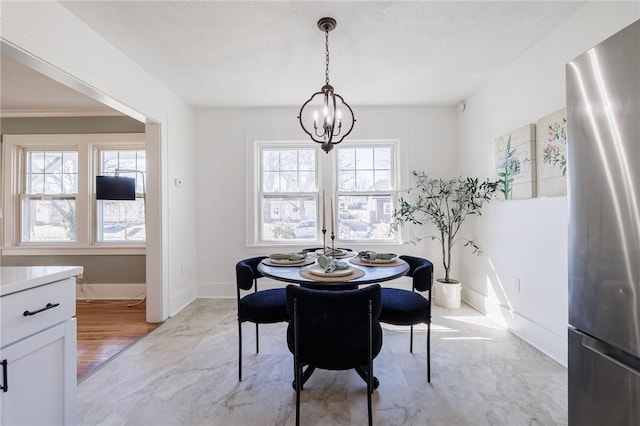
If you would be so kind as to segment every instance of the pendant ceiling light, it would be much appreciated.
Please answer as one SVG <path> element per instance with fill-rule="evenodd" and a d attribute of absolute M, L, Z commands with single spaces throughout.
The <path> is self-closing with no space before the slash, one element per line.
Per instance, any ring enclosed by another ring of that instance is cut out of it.
<path fill-rule="evenodd" d="M 336 27 L 336 20 L 326 16 L 318 21 L 318 28 L 325 33 L 325 45 L 326 59 L 325 82 L 320 91 L 315 93 L 302 105 L 298 118 L 303 130 L 316 142 L 322 144 L 321 148 L 327 153 L 331 151 L 334 145 L 338 144 L 351 132 L 356 121 L 352 109 L 341 96 L 334 92 L 334 88 L 329 83 L 329 56 L 328 33 Z"/>

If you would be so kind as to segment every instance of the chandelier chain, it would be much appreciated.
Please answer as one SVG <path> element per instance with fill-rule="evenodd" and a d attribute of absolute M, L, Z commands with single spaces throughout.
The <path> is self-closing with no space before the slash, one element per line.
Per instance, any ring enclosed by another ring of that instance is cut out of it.
<path fill-rule="evenodd" d="M 329 82 L 329 45 L 328 38 L 329 30 L 325 28 L 325 39 L 326 59 L 326 68 L 325 77 L 326 83 L 328 86 Z"/>

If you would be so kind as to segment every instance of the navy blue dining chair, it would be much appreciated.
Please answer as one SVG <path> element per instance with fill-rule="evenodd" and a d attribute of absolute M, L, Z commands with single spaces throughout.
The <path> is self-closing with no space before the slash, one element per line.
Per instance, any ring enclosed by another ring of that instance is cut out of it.
<path fill-rule="evenodd" d="M 355 369 L 367 384 L 368 422 L 372 426 L 372 408 L 371 395 L 375 386 L 373 372 L 373 360 L 381 351 L 383 334 L 378 318 L 381 307 L 381 289 L 379 283 L 361 289 L 340 291 L 320 290 L 288 285 L 286 289 L 287 299 L 287 309 L 292 319 L 287 329 L 287 343 L 290 351 L 294 356 L 294 386 L 296 390 L 296 426 L 300 423 L 300 394 L 303 385 L 315 368 L 330 370 L 342 370 Z M 305 365 L 308 369 L 303 372 Z"/>
<path fill-rule="evenodd" d="M 239 380 L 242 381 L 242 322 L 255 322 L 256 334 L 256 353 L 259 353 L 259 333 L 258 324 L 288 322 L 290 318 L 287 312 L 286 292 L 284 288 L 258 290 L 258 278 L 264 277 L 257 267 L 266 256 L 260 256 L 239 261 L 236 265 L 237 297 L 239 348 Z M 252 288 L 253 292 L 246 294 Z"/>
<path fill-rule="evenodd" d="M 382 309 L 379 318 L 380 322 L 395 325 L 410 326 L 410 352 L 413 353 L 413 326 L 424 322 L 427 326 L 427 372 L 428 382 L 430 382 L 430 339 L 431 317 L 431 293 L 433 278 L 433 265 L 428 259 L 404 255 L 398 257 L 409 264 L 407 276 L 412 277 L 412 291 L 401 289 L 382 287 Z M 419 292 L 427 292 L 426 297 Z"/>

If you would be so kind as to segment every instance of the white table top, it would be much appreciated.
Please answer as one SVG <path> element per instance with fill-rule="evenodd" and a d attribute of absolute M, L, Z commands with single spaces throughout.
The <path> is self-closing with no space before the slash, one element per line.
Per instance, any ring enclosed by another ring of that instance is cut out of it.
<path fill-rule="evenodd" d="M 71 277 L 79 275 L 83 273 L 83 267 L 79 266 L 11 266 L 7 267 L 0 267 L 0 296 L 4 296 L 10 294 L 46 284 L 58 281 Z"/>

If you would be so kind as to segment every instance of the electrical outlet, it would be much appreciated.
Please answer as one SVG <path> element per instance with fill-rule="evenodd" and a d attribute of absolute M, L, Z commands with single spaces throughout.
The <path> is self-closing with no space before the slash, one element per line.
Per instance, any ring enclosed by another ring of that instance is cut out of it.
<path fill-rule="evenodd" d="M 513 281 L 514 287 L 514 289 L 518 292 L 522 291 L 521 290 L 521 287 L 520 278 L 516 277 L 515 276 Z"/>

